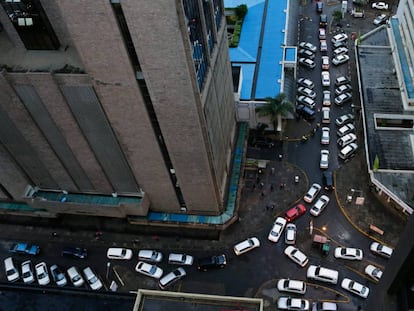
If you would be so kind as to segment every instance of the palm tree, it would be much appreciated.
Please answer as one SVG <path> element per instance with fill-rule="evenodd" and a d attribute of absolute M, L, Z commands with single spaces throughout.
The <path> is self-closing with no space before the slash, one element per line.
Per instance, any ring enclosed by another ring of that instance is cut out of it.
<path fill-rule="evenodd" d="M 269 97 L 265 98 L 267 104 L 263 106 L 256 108 L 256 113 L 261 117 L 265 116 L 269 116 L 274 128 L 274 132 L 276 133 L 277 125 L 282 123 L 282 116 L 286 117 L 289 111 L 291 111 L 293 107 L 292 103 L 287 100 L 284 93 L 280 93 L 280 94 L 273 98 Z"/>

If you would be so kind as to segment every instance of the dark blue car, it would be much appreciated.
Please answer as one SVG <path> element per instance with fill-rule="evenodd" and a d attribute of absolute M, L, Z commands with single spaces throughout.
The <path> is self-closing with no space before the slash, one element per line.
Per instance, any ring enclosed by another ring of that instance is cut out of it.
<path fill-rule="evenodd" d="M 40 247 L 36 245 L 32 245 L 25 243 L 16 243 L 12 245 L 10 249 L 10 252 L 18 254 L 28 255 L 32 255 L 33 256 L 38 255 L 40 251 Z"/>

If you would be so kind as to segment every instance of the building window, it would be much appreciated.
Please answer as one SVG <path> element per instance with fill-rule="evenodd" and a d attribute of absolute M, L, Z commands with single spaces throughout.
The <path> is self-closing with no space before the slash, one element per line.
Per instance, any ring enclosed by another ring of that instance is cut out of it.
<path fill-rule="evenodd" d="M 13 24 L 21 39 L 27 50 L 55 50 L 59 48 L 60 44 L 57 37 L 39 0 L 0 0 L 3 7 L 10 20 Z"/>
<path fill-rule="evenodd" d="M 218 28 L 219 29 L 223 11 L 221 7 L 221 1 L 219 0 L 213 0 L 214 11 L 215 21 L 217 30 L 218 32 Z"/>
<path fill-rule="evenodd" d="M 413 128 L 414 122 L 413 118 L 406 116 L 379 115 L 375 115 L 375 123 L 376 129 L 391 129 L 412 130 Z"/>
<path fill-rule="evenodd" d="M 209 1 L 204 1 L 203 4 L 203 10 L 206 23 L 207 39 L 207 41 L 210 53 L 211 53 L 214 47 L 214 39 L 213 20 L 213 16 L 211 12 L 211 2 Z"/>

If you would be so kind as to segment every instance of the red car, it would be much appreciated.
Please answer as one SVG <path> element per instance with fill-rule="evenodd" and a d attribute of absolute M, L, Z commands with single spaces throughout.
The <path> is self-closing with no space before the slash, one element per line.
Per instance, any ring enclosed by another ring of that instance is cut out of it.
<path fill-rule="evenodd" d="M 284 216 L 286 220 L 290 222 L 298 218 L 302 215 L 306 213 L 306 208 L 303 204 L 299 204 L 286 211 L 285 216 Z"/>

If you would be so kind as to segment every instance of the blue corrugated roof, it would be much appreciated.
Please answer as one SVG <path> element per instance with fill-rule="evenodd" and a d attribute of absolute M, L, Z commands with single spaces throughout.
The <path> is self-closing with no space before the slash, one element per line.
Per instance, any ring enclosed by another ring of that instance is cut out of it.
<path fill-rule="evenodd" d="M 285 61 L 294 62 L 296 62 L 297 49 L 295 48 L 286 48 L 285 51 Z"/>
<path fill-rule="evenodd" d="M 282 77 L 282 65 L 278 63 L 283 60 L 283 49 L 282 45 L 285 39 L 285 33 L 283 32 L 286 22 L 286 16 L 287 0 L 274 1 L 258 0 L 224 0 L 225 8 L 236 7 L 242 4 L 246 4 L 248 8 L 248 12 L 243 23 L 239 44 L 238 48 L 230 48 L 230 59 L 233 64 L 239 66 L 243 63 L 249 63 L 249 68 L 242 64 L 242 88 L 240 92 L 241 100 L 262 99 L 266 97 L 274 97 L 280 93 L 280 85 L 278 82 Z M 267 6 L 265 23 L 263 23 L 266 2 Z M 253 80 L 254 74 L 254 70 L 257 70 L 257 76 L 256 81 Z M 263 39 L 260 44 L 261 31 L 263 34 Z M 253 87 L 254 82 L 256 82 L 256 87 L 254 91 Z M 261 50 L 258 49 L 261 43 Z"/>
<path fill-rule="evenodd" d="M 393 30 L 399 56 L 401 64 L 401 67 L 407 91 L 408 97 L 409 98 L 414 98 L 414 93 L 413 82 L 412 78 L 410 74 L 410 71 L 403 44 L 401 35 L 399 29 L 399 19 L 395 17 L 391 19 L 392 28 Z"/>

